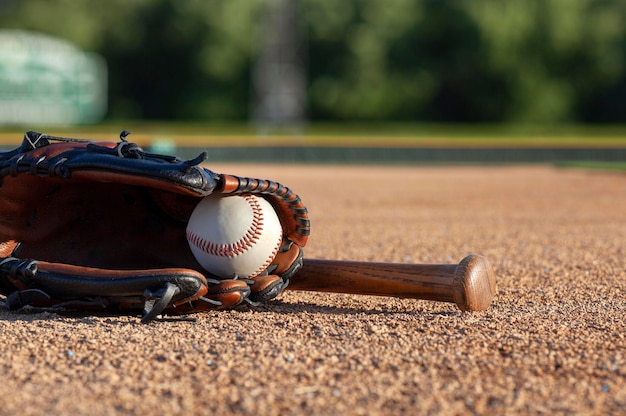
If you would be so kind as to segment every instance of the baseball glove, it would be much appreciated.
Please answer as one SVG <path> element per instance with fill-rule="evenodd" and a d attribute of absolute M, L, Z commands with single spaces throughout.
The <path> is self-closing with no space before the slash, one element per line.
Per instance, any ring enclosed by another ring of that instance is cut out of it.
<path fill-rule="evenodd" d="M 310 227 L 306 208 L 296 194 L 277 182 L 216 173 L 199 165 L 207 159 L 206 151 L 191 161 L 147 152 L 135 144 L 126 140 L 127 130 L 121 133 L 119 142 L 103 142 L 55 137 L 28 131 L 20 147 L 0 154 L 0 293 L 4 295 L 6 308 L 13 310 L 27 306 L 142 314 L 141 322 L 147 323 L 164 314 L 185 314 L 207 310 L 231 308 L 244 302 L 253 304 L 273 299 L 287 286 L 290 278 L 302 266 L 302 257 Z M 248 193 L 264 197 L 269 201 L 277 213 L 283 228 L 283 243 L 273 263 L 255 279 L 219 278 L 203 269 L 193 256 L 186 239 L 186 223 L 200 199 L 210 194 L 231 195 Z"/>

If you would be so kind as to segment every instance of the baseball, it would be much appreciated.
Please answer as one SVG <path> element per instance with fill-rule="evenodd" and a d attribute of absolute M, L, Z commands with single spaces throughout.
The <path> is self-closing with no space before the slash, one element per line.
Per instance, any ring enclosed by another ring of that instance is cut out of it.
<path fill-rule="evenodd" d="M 208 196 L 202 199 L 193 211 L 187 226 L 186 234 L 192 253 L 203 268 L 218 277 L 227 278 L 235 274 L 242 278 L 253 278 L 266 269 L 274 259 L 282 242 L 282 227 L 276 213 L 270 203 L 262 197 L 247 194 L 231 196 Z"/>

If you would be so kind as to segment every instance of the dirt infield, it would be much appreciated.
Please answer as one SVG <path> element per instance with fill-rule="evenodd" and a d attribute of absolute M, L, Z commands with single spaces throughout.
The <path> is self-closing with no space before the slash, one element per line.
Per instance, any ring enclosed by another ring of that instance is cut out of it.
<path fill-rule="evenodd" d="M 499 293 L 488 312 L 462 314 L 453 303 L 288 291 L 272 304 L 253 309 L 198 314 L 198 322 L 161 322 L 142 326 L 136 317 L 96 316 L 67 316 L 46 312 L 0 312 L 2 373 L 0 414 L 40 415 L 75 414 L 103 415 L 124 414 L 276 414 L 354 415 L 401 414 L 624 414 L 626 407 L 626 175 L 560 169 L 544 166 L 442 167 L 370 167 L 218 165 L 216 171 L 275 179 L 288 185 L 300 194 L 310 210 L 313 230 L 306 257 L 394 262 L 455 263 L 469 253 L 484 254 L 497 273 Z"/>

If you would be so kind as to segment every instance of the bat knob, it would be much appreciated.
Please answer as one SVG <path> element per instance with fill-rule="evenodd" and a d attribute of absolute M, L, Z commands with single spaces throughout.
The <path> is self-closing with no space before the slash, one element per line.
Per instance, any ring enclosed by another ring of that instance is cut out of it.
<path fill-rule="evenodd" d="M 463 311 L 482 311 L 487 310 L 497 292 L 496 285 L 496 278 L 492 267 L 484 256 L 477 255 L 470 255 L 461 260 L 455 271 L 453 283 L 453 298 L 458 307 Z"/>

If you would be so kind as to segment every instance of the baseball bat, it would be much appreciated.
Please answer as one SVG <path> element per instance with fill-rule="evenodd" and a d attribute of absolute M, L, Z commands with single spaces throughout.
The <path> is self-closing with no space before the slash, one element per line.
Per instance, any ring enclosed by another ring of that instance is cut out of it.
<path fill-rule="evenodd" d="M 420 299 L 455 303 L 463 311 L 482 311 L 487 309 L 496 293 L 496 279 L 494 271 L 485 257 L 478 255 L 469 255 L 456 264 L 417 264 L 365 262 L 330 260 L 304 259 L 302 268 L 291 278 L 288 289 L 293 290 L 328 292 Z"/>

